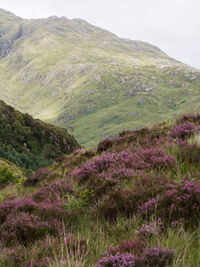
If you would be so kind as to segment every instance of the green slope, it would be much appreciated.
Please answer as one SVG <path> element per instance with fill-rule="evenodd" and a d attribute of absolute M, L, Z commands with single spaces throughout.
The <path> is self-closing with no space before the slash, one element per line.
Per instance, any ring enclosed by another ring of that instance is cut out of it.
<path fill-rule="evenodd" d="M 65 153 L 69 154 L 79 146 L 74 137 L 68 134 L 67 130 L 32 118 L 29 114 L 23 114 L 17 111 L 12 107 L 7 105 L 2 101 L 0 101 L 0 157 L 8 160 L 25 169 L 30 169 L 35 170 L 42 166 L 48 164 L 55 158 Z"/>
<path fill-rule="evenodd" d="M 92 146 L 106 136 L 114 136 L 122 129 L 131 127 L 135 128 L 142 126 L 145 122 L 153 123 L 170 117 L 189 108 L 192 112 L 199 111 L 199 96 L 200 74 L 199 70 L 190 67 L 169 57 L 158 48 L 147 43 L 119 38 L 113 34 L 79 19 L 70 20 L 64 17 L 51 17 L 46 19 L 26 20 L 0 9 L 0 98 L 24 112 L 28 112 L 35 117 L 71 129 L 80 143 L 86 146 Z"/>

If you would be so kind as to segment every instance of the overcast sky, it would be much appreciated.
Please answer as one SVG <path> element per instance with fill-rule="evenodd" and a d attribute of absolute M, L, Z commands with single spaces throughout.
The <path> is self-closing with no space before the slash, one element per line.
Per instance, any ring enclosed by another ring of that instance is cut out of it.
<path fill-rule="evenodd" d="M 146 41 L 157 46 L 170 56 L 200 69 L 200 0 L 0 0 L 0 8 L 8 10 L 24 18 L 41 18 L 53 15 L 61 16 L 65 16 L 70 19 L 75 18 L 81 18 L 93 24 L 108 30 L 116 34 L 120 37 L 128 38 L 134 40 Z"/>

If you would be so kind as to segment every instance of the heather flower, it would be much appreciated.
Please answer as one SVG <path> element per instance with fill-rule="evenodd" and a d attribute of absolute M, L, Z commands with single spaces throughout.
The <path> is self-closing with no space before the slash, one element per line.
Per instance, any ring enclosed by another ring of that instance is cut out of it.
<path fill-rule="evenodd" d="M 142 224 L 142 226 L 137 230 L 137 234 L 140 236 L 151 237 L 149 236 L 154 236 L 160 234 L 161 230 L 162 232 L 163 223 L 161 219 L 160 218 L 156 221 L 148 224 Z"/>
<path fill-rule="evenodd" d="M 99 260 L 97 264 L 93 267 L 133 267 L 134 265 L 134 256 L 132 254 L 128 253 L 118 253 L 115 255 L 109 254 L 105 257 Z"/>
<path fill-rule="evenodd" d="M 138 212 L 141 213 L 147 213 L 155 211 L 158 201 L 158 198 L 153 198 L 149 200 L 143 204 L 138 206 Z"/>
<path fill-rule="evenodd" d="M 139 255 L 135 255 L 128 253 L 121 253 L 119 252 L 114 255 L 108 253 L 105 257 L 101 258 L 98 262 L 94 267 L 142 267 L 146 266 L 151 267 L 165 267 L 172 263 L 173 262 L 174 254 L 173 250 L 169 249 L 155 248 L 147 248 Z"/>
<path fill-rule="evenodd" d="M 156 212 L 157 216 L 162 217 L 165 221 L 165 223 L 169 223 L 174 222 L 183 218 L 185 223 L 190 223 L 190 225 L 195 225 L 198 221 L 200 217 L 200 212 L 199 214 L 200 206 L 200 184 L 196 184 L 190 181 L 183 181 L 179 184 L 174 184 L 174 188 L 169 188 L 169 185 L 166 185 L 166 190 L 164 190 L 162 194 L 159 195 L 155 198 L 153 198 L 141 205 L 138 205 L 138 215 L 141 214 L 148 218 Z"/>
<path fill-rule="evenodd" d="M 72 172 L 71 171 L 71 175 L 75 176 L 79 183 L 84 183 L 91 179 L 94 180 L 98 177 L 106 178 L 108 176 L 118 180 L 125 177 L 129 177 L 141 170 L 145 170 L 147 171 L 153 169 L 157 170 L 172 169 L 176 169 L 176 161 L 174 157 L 165 153 L 165 152 L 160 149 L 147 149 L 141 151 L 135 152 L 127 151 L 123 151 L 115 153 L 111 153 L 103 152 L 102 155 L 85 164 L 79 169 Z"/>
<path fill-rule="evenodd" d="M 52 202 L 59 201 L 62 199 L 60 198 L 66 195 L 66 194 L 70 194 L 73 192 L 73 188 L 71 184 L 66 183 L 66 180 L 62 179 L 61 180 L 53 182 L 39 189 L 33 194 L 32 195 L 32 199 L 36 202 Z"/>
<path fill-rule="evenodd" d="M 110 254 L 114 255 L 118 253 L 131 253 L 135 255 L 140 255 L 145 249 L 148 245 L 149 244 L 145 241 L 141 239 L 142 240 L 129 240 L 121 241 L 118 246 L 114 247 L 109 247 L 108 252 Z"/>
<path fill-rule="evenodd" d="M 172 263 L 174 257 L 174 253 L 173 250 L 169 249 L 155 248 L 147 248 L 144 254 L 144 263 L 146 263 L 146 266 L 153 267 L 157 266 L 160 267 L 164 267 Z"/>
<path fill-rule="evenodd" d="M 54 174 L 50 171 L 47 169 L 43 169 L 39 170 L 31 176 L 30 176 L 24 181 L 23 185 L 26 186 L 33 186 L 37 184 L 41 181 L 45 179 L 49 179 L 53 177 Z"/>
<path fill-rule="evenodd" d="M 200 124 L 200 113 L 196 114 L 185 114 L 181 116 L 181 117 L 176 120 L 176 123 L 177 125 L 182 124 L 187 122 L 191 122 L 195 123 Z"/>
<path fill-rule="evenodd" d="M 177 125 L 175 128 L 173 128 L 170 134 L 172 138 L 179 138 L 184 140 L 184 139 L 189 137 L 193 134 L 195 133 L 195 127 L 194 123 L 190 122 L 185 122 L 187 123 Z"/>
<path fill-rule="evenodd" d="M 55 219 L 48 220 L 48 223 L 47 221 L 43 221 L 39 216 L 23 212 L 21 212 L 21 213 L 9 215 L 4 223 L 0 225 L 0 241 L 6 245 L 21 243 L 24 245 L 26 245 L 31 242 L 33 242 L 38 239 L 43 238 L 47 233 L 52 234 L 58 234 L 58 230 L 61 226 L 60 222 Z"/>

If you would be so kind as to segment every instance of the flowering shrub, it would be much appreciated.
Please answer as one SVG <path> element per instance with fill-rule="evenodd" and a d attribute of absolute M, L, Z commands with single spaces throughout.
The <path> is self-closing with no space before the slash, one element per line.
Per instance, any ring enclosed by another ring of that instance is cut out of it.
<path fill-rule="evenodd" d="M 129 189 L 124 189 L 120 187 L 115 187 L 110 191 L 103 197 L 101 199 L 98 203 L 94 209 L 94 213 L 103 214 L 105 218 L 110 219 L 116 219 L 117 215 L 119 214 L 127 216 L 131 216 L 135 213 L 136 214 L 138 206 L 143 204 L 149 200 L 166 191 L 166 185 L 169 184 L 169 179 L 164 175 L 156 177 L 147 177 L 145 176 L 140 178 L 139 181 L 133 181 L 133 182 Z"/>
<path fill-rule="evenodd" d="M 156 197 L 149 200 L 143 204 L 138 206 L 138 214 L 142 214 L 145 216 L 150 217 L 151 215 L 156 213 L 157 215 L 165 220 L 165 223 L 171 223 L 171 224 L 175 221 L 182 219 L 185 223 L 189 223 L 192 225 L 196 224 L 200 218 L 200 184 L 196 184 L 193 182 L 183 180 L 181 184 L 172 184 L 166 185 L 166 190 L 161 194 Z"/>
<path fill-rule="evenodd" d="M 48 179 L 52 177 L 53 175 L 53 173 L 47 169 L 42 169 L 40 170 L 39 170 L 31 176 L 30 176 L 25 180 L 23 184 L 25 185 L 23 186 L 33 186 L 37 184 L 41 181 L 45 179 Z"/>
<path fill-rule="evenodd" d="M 98 152 L 102 152 L 107 150 L 112 147 L 113 143 L 113 140 L 109 138 L 108 138 L 104 140 L 99 143 L 97 149 Z"/>
<path fill-rule="evenodd" d="M 95 176 L 100 177 L 104 179 L 109 177 L 118 179 L 125 176 L 132 176 L 135 171 L 142 170 L 151 170 L 152 168 L 157 170 L 172 169 L 176 169 L 176 161 L 174 157 L 166 154 L 163 150 L 159 149 L 148 149 L 137 152 L 124 151 L 117 153 L 108 153 L 104 152 L 101 156 L 97 157 L 93 160 L 88 163 L 84 164 L 81 168 L 72 172 L 71 175 L 75 176 L 80 184 L 90 179 L 95 179 Z"/>
<path fill-rule="evenodd" d="M 36 202 L 52 202 L 59 201 L 61 197 L 65 196 L 66 194 L 70 194 L 73 192 L 73 188 L 72 185 L 65 183 L 67 182 L 63 179 L 61 179 L 61 180 L 50 183 L 50 184 L 43 187 L 38 190 L 32 195 L 32 199 Z"/>
<path fill-rule="evenodd" d="M 119 148 L 136 150 L 135 149 L 135 148 L 140 146 L 140 147 L 148 149 L 157 147 L 165 144 L 167 140 L 171 141 L 171 139 L 168 134 L 170 129 L 169 126 L 165 125 L 165 123 L 162 124 L 154 127 L 150 129 L 146 128 L 138 129 L 140 130 L 126 131 L 120 133 L 119 137 L 113 140 L 115 150 L 118 150 Z"/>
<path fill-rule="evenodd" d="M 115 247 L 111 247 L 108 249 L 108 253 L 112 255 L 116 255 L 118 253 L 131 253 L 135 255 L 139 255 L 144 251 L 148 244 L 146 241 L 138 240 L 127 240 L 125 241 L 121 241 L 119 245 Z"/>
<path fill-rule="evenodd" d="M 179 138 L 184 140 L 185 139 L 189 137 L 193 134 L 195 133 L 195 124 L 191 122 L 185 122 L 187 123 L 177 125 L 175 128 L 173 128 L 170 134 L 172 138 Z"/>
<path fill-rule="evenodd" d="M 61 202 L 52 202 L 54 203 L 47 202 L 37 203 L 32 199 L 30 197 L 22 199 L 9 201 L 4 203 L 0 205 L 0 223 L 3 223 L 11 213 L 16 214 L 19 212 L 24 212 L 41 216 L 41 217 L 46 219 L 55 218 L 61 220 L 66 217 L 69 216 L 69 213 L 63 209 L 63 203 Z"/>
<path fill-rule="evenodd" d="M 157 235 L 161 233 L 163 227 L 163 223 L 161 219 L 160 218 L 156 221 L 148 224 L 142 224 L 142 226 L 137 230 L 137 234 L 140 236 L 149 237 Z"/>
<path fill-rule="evenodd" d="M 116 255 L 109 254 L 105 257 L 99 260 L 97 264 L 93 267 L 133 267 L 134 265 L 134 256 L 132 254 L 128 253 L 123 253 L 123 254 L 118 252 Z"/>
<path fill-rule="evenodd" d="M 22 243 L 20 244 L 26 245 L 31 242 L 34 242 L 35 240 L 43 238 L 47 233 L 50 234 L 58 234 L 59 230 L 60 228 L 61 230 L 61 223 L 55 219 L 48 220 L 48 223 L 47 221 L 43 221 L 40 217 L 36 215 L 30 214 L 23 212 L 21 212 L 17 214 L 12 214 L 12 213 L 9 215 L 4 223 L 0 225 L 0 239 L 3 244 L 8 245 L 12 245 L 18 243 Z"/>
<path fill-rule="evenodd" d="M 33 242 L 38 239 L 42 238 L 48 234 L 58 234 L 62 229 L 62 221 L 69 217 L 70 213 L 63 208 L 63 203 L 61 199 L 64 195 L 72 193 L 72 187 L 63 180 L 58 181 L 60 182 L 53 182 L 47 186 L 43 187 L 29 197 L 21 199 L 17 199 L 6 201 L 0 205 L 0 229 L 1 241 L 5 243 L 6 245 L 11 244 L 16 244 L 17 240 L 25 245 L 32 241 Z"/>
<path fill-rule="evenodd" d="M 105 257 L 101 258 L 98 262 L 94 267 L 142 267 L 146 266 L 151 267 L 163 267 L 167 266 L 173 262 L 174 254 L 173 250 L 169 249 L 164 249 L 157 247 L 159 248 L 147 248 L 140 254 L 135 256 L 135 255 L 128 253 L 122 253 L 118 252 L 114 255 L 108 253 Z"/>
<path fill-rule="evenodd" d="M 185 114 L 181 116 L 181 117 L 177 119 L 176 124 L 179 125 L 177 124 L 182 124 L 188 122 L 192 122 L 196 124 L 196 123 L 199 124 L 200 124 L 200 113 L 196 114 Z"/>
<path fill-rule="evenodd" d="M 154 266 L 160 267 L 164 267 L 170 264 L 172 264 L 174 256 L 174 253 L 172 249 L 153 248 L 152 248 L 147 248 L 145 252 L 144 253 L 144 257 L 143 266 L 156 267 Z"/>

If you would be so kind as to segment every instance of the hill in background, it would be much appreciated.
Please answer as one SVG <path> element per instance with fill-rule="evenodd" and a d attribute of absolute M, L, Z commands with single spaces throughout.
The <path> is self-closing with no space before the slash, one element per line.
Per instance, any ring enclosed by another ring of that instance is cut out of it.
<path fill-rule="evenodd" d="M 80 147 L 74 137 L 68 134 L 67 130 L 62 128 L 45 123 L 37 119 L 33 119 L 30 115 L 21 113 L 15 110 L 13 107 L 9 106 L 2 101 L 0 101 L 0 157 L 8 160 L 25 169 L 35 170 L 41 167 L 50 163 L 55 158 L 64 154 L 68 154 Z"/>
<path fill-rule="evenodd" d="M 135 41 L 120 38 L 113 34 L 79 19 L 70 20 L 64 17 L 51 17 L 44 19 L 26 20 L 4 10 L 0 9 L 0 98 L 24 112 L 28 112 L 35 117 L 60 126 L 70 128 L 80 143 L 86 146 L 92 146 L 105 137 L 110 136 L 116 136 L 121 130 L 137 128 L 170 118 L 179 113 L 183 112 L 200 111 L 199 102 L 200 74 L 198 70 L 173 59 L 156 47 L 145 42 Z"/>

